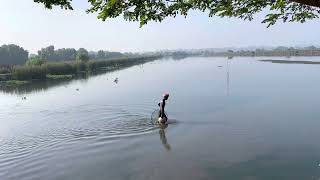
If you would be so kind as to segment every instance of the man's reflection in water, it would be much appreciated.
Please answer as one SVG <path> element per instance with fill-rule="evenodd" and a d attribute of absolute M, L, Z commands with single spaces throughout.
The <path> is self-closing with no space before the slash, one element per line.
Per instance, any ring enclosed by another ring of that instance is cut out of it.
<path fill-rule="evenodd" d="M 165 134 L 165 130 L 168 126 L 168 124 L 163 124 L 165 125 L 160 125 L 159 133 L 160 137 L 160 139 L 164 147 L 168 152 L 171 148 L 167 141 L 166 135 Z"/>

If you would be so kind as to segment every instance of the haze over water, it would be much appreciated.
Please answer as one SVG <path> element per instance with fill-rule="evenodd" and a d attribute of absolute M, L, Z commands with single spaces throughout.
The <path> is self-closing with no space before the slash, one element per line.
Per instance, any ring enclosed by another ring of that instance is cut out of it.
<path fill-rule="evenodd" d="M 320 171 L 319 117 L 320 64 L 281 64 L 257 61 L 265 58 L 202 58 L 193 57 L 180 60 L 160 60 L 137 66 L 80 80 L 59 84 L 50 88 L 44 87 L 23 94 L 16 92 L 0 92 L 0 179 L 71 179 L 110 179 L 114 180 L 173 179 L 218 179 L 223 180 L 246 179 L 320 179 Z M 151 113 L 156 109 L 162 93 L 167 91 L 171 94 L 166 108 L 169 118 L 176 122 L 163 129 L 150 120 Z M 295 57 L 287 60 L 312 61 L 320 61 L 319 57 Z M 120 79 L 117 84 L 112 81 L 116 78 Z"/>

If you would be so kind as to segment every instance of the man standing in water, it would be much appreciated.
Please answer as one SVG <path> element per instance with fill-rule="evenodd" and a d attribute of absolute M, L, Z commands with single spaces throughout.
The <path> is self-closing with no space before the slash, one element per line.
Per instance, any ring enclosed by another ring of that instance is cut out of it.
<path fill-rule="evenodd" d="M 166 105 L 165 101 L 168 100 L 169 96 L 168 92 L 167 94 L 166 92 L 164 95 L 163 93 L 163 97 L 162 99 L 158 105 L 160 108 L 159 115 L 158 119 L 159 123 L 165 124 L 167 122 L 168 118 L 165 113 L 165 105 Z"/>

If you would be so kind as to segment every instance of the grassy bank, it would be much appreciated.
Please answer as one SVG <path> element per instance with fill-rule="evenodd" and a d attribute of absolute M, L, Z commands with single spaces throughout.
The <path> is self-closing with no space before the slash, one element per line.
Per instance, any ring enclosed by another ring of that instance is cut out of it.
<path fill-rule="evenodd" d="M 95 72 L 101 70 L 105 71 L 128 67 L 135 65 L 142 64 L 159 58 L 159 56 L 146 56 L 142 57 L 127 57 L 111 59 L 106 60 L 102 61 L 93 61 L 91 60 L 86 62 L 78 61 L 57 62 L 51 63 L 46 63 L 39 65 L 33 65 L 15 66 L 10 68 L 6 68 L 1 71 L 7 75 L 3 76 L 2 83 L 6 82 L 10 84 L 15 84 L 19 85 L 26 81 L 39 80 L 50 80 L 67 79 L 71 79 L 75 77 L 79 74 Z M 10 83 L 14 81 L 16 83 Z M 21 81 L 21 83 L 17 82 Z"/>
<path fill-rule="evenodd" d="M 54 80 L 66 80 L 71 79 L 75 76 L 71 75 L 52 75 L 50 74 L 46 76 L 47 79 Z"/>
<path fill-rule="evenodd" d="M 0 81 L 0 86 L 9 87 L 13 87 L 25 85 L 29 83 L 30 83 L 30 81 L 26 81 L 14 80 L 10 80 L 8 81 Z"/>

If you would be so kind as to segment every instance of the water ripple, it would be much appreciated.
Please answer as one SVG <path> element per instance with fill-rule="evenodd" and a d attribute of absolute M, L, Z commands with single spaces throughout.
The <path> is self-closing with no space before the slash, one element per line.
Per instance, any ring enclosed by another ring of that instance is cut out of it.
<path fill-rule="evenodd" d="M 39 110 L 35 112 L 30 109 L 20 110 L 19 114 L 9 113 L 11 118 L 15 123 L 13 129 L 7 137 L 2 137 L 0 143 L 0 172 L 6 172 L 10 169 L 28 164 L 32 164 L 32 160 L 36 158 L 47 158 L 35 156 L 39 151 L 57 148 L 61 145 L 69 142 L 76 143 L 90 139 L 92 144 L 99 144 L 119 138 L 135 136 L 153 132 L 157 127 L 149 118 L 151 110 L 149 104 L 135 105 L 99 105 L 95 104 L 91 105 L 87 104 L 86 105 L 76 106 L 65 109 L 54 109 L 50 110 L 46 109 Z M 38 169 L 31 167 L 24 172 L 31 174 Z"/>

